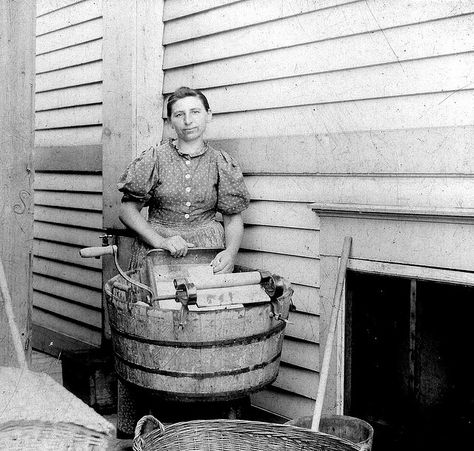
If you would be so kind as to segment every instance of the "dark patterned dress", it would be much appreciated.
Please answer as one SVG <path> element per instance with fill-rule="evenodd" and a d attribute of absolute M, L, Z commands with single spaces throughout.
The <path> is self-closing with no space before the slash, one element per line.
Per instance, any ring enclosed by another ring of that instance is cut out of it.
<path fill-rule="evenodd" d="M 151 147 L 131 162 L 119 180 L 118 188 L 123 194 L 122 202 L 129 200 L 144 203 L 148 208 L 148 221 L 157 233 L 164 237 L 179 235 L 197 247 L 215 248 L 225 246 L 223 225 L 216 219 L 216 212 L 228 215 L 240 213 L 249 206 L 249 194 L 244 182 L 241 170 L 233 158 L 226 153 L 216 149 L 206 143 L 198 154 L 191 156 L 181 153 L 172 140 L 159 146 Z M 132 248 L 130 269 L 138 268 L 143 264 L 146 253 L 150 247 L 137 238 Z"/>

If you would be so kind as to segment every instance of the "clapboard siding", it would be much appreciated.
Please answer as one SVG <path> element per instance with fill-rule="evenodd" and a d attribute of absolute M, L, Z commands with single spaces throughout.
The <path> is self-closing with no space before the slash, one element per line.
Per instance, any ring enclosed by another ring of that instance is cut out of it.
<path fill-rule="evenodd" d="M 56 146 L 36 148 L 34 152 L 34 167 L 37 172 L 56 172 L 67 171 L 95 173 L 101 173 L 102 167 L 102 163 L 101 146 L 72 146 L 56 147 Z"/>
<path fill-rule="evenodd" d="M 64 9 L 52 11 L 48 14 L 37 18 L 36 27 L 36 33 L 37 37 L 41 36 L 48 33 L 67 28 L 71 26 L 91 20 L 101 16 L 102 14 L 101 8 L 102 4 L 102 0 L 88 0 L 75 3 Z"/>
<path fill-rule="evenodd" d="M 458 91 L 387 98 L 373 99 L 280 108 L 243 112 L 226 113 L 215 115 L 208 129 L 209 139 L 222 139 L 267 136 L 339 133 L 343 131 L 374 130 L 389 130 L 414 128 L 415 123 L 419 128 L 472 125 L 472 107 L 474 99 L 474 90 Z"/>
<path fill-rule="evenodd" d="M 399 28 L 375 31 L 327 40 L 302 44 L 295 46 L 211 61 L 185 67 L 166 70 L 164 80 L 164 89 L 166 93 L 173 91 L 177 86 L 188 85 L 204 89 L 211 87 L 224 86 L 261 80 L 268 80 L 310 74 L 339 71 L 349 68 L 372 66 L 398 62 L 403 63 L 409 60 L 456 54 L 473 51 L 472 30 L 474 26 L 474 15 L 470 14 L 464 16 L 448 18 L 437 21 L 408 25 Z M 445 39 L 451 35 L 458 35 L 458 39 Z"/>
<path fill-rule="evenodd" d="M 78 2 L 78 0 L 36 0 L 36 8 L 37 18 L 38 18 L 44 15 L 66 7 Z"/>
<path fill-rule="evenodd" d="M 314 214 L 307 204 L 302 203 L 263 201 L 257 201 L 253 200 L 248 207 L 243 213 L 245 223 L 249 225 L 267 225 L 291 228 L 312 230 L 316 231 L 319 230 L 319 220 Z"/>
<path fill-rule="evenodd" d="M 100 290 L 92 290 L 92 289 L 77 285 L 73 285 L 62 281 L 53 279 L 37 274 L 35 274 L 33 278 L 33 288 L 38 291 L 51 294 L 55 296 L 64 298 L 97 309 L 101 309 L 102 299 L 102 294 Z"/>
<path fill-rule="evenodd" d="M 307 370 L 299 367 L 297 368 L 289 366 L 282 361 L 280 365 L 279 373 L 277 379 L 273 385 L 278 388 L 286 391 L 290 391 L 311 399 L 316 399 L 318 384 L 318 377 L 315 377 L 313 371 Z"/>
<path fill-rule="evenodd" d="M 35 128 L 35 165 L 34 286 L 33 300 L 35 321 L 37 325 L 90 344 L 100 345 L 102 290 L 102 266 L 100 260 L 80 258 L 79 248 L 100 244 L 99 237 L 102 233 L 102 152 L 101 145 L 102 123 L 102 0 L 38 0 L 37 9 Z"/>
<path fill-rule="evenodd" d="M 474 126 L 446 127 L 387 130 L 375 130 L 316 135 L 282 136 L 271 138 L 230 139 L 215 142 L 216 146 L 231 153 L 238 161 L 244 173 L 252 174 L 280 172 L 284 168 L 285 173 L 292 174 L 416 174 L 474 174 L 474 162 L 471 144 L 474 140 Z M 308 228 L 311 223 L 319 227 L 318 218 L 314 218 L 307 208 L 298 204 L 270 203 L 266 205 L 256 202 L 249 210 L 249 219 L 255 216 L 258 211 L 265 209 L 268 218 L 282 218 L 284 210 L 287 216 L 291 211 L 291 225 L 304 217 Z"/>
<path fill-rule="evenodd" d="M 65 317 L 53 314 L 48 311 L 38 308 L 34 308 L 32 316 L 34 324 L 40 325 L 45 328 L 58 332 L 63 335 L 95 346 L 99 346 L 101 342 L 101 334 L 100 329 L 72 321 L 69 316 Z"/>
<path fill-rule="evenodd" d="M 37 112 L 36 117 L 36 129 L 39 130 L 69 127 L 76 127 L 94 125 L 98 125 L 102 123 L 102 104 L 96 105 L 79 106 L 48 111 Z"/>
<path fill-rule="evenodd" d="M 38 173 L 35 179 L 35 189 L 42 190 L 46 190 L 82 192 L 92 192 L 101 193 L 102 185 L 102 180 L 100 175 L 80 174 L 48 173 Z"/>
<path fill-rule="evenodd" d="M 353 1 L 354 0 L 293 0 L 289 2 L 285 0 L 248 0 L 243 4 L 227 4 L 225 8 L 214 8 L 203 11 L 198 15 L 193 15 L 171 21 L 166 25 L 163 37 L 163 44 L 167 45 L 173 43 L 192 39 L 253 25 L 302 14 L 335 6 Z"/>
<path fill-rule="evenodd" d="M 319 247 L 318 232 L 310 230 L 292 229 L 278 227 L 256 226 L 246 226 L 241 248 L 246 249 L 267 252 L 306 257 L 310 258 L 319 254 Z"/>
<path fill-rule="evenodd" d="M 102 83 L 98 82 L 99 83 L 90 83 L 85 85 L 62 89 L 37 93 L 36 98 L 36 111 L 51 110 L 82 105 L 98 104 L 102 102 Z"/>
<path fill-rule="evenodd" d="M 314 371 L 318 371 L 320 362 L 319 348 L 319 344 L 315 343 L 309 343 L 304 341 L 296 340 L 286 337 L 282 349 L 282 361 L 295 367 L 299 367 Z"/>
<path fill-rule="evenodd" d="M 96 145 L 101 142 L 102 134 L 102 125 L 96 125 L 98 126 L 79 127 L 75 127 L 59 129 L 41 130 L 37 131 L 35 135 L 35 142 L 37 147 L 52 146 L 68 146 L 75 145 L 79 146 L 88 145 Z"/>
<path fill-rule="evenodd" d="M 70 27 L 52 32 L 38 37 L 36 43 L 36 49 L 37 55 L 40 55 L 80 44 L 102 38 L 103 26 L 101 17 L 93 20 L 75 25 Z"/>
<path fill-rule="evenodd" d="M 98 38 L 98 39 L 49 53 L 38 55 L 36 59 L 36 73 L 39 74 L 72 66 L 75 66 L 102 60 L 102 39 Z"/>
<path fill-rule="evenodd" d="M 308 315 L 301 313 L 296 312 L 292 312 L 289 318 L 289 322 L 286 327 L 285 334 L 293 338 L 306 341 L 313 343 L 319 343 L 319 316 L 313 315 Z"/>
<path fill-rule="evenodd" d="M 454 206 L 460 208 L 474 208 L 474 199 L 472 195 L 474 187 L 474 177 L 469 174 L 462 176 L 446 176 L 441 174 L 432 176 L 395 174 L 369 175 L 360 175 L 349 177 L 342 175 L 321 175 L 317 176 L 305 175 L 282 175 L 271 176 L 247 176 L 249 190 L 253 199 L 264 200 L 288 200 L 306 202 L 316 199 L 320 202 L 352 203 L 382 205 L 399 205 L 409 201 L 411 206 L 436 206 L 442 208 L 449 208 Z"/>
<path fill-rule="evenodd" d="M 79 252 L 81 246 L 74 246 L 67 243 L 66 244 L 59 241 L 54 241 L 41 238 L 38 232 L 38 237 L 35 239 L 33 248 L 35 256 L 68 263 L 83 267 L 100 270 L 102 267 L 100 259 L 88 259 L 80 257 Z"/>
<path fill-rule="evenodd" d="M 290 419 L 304 416 L 313 415 L 314 407 L 314 400 L 306 397 L 295 394 L 292 390 L 288 391 L 270 387 L 268 390 L 263 390 L 252 395 L 252 402 L 263 409 L 271 411 L 284 417 Z M 317 378 L 313 378 L 313 383 L 314 383 Z"/>
<path fill-rule="evenodd" d="M 36 307 L 64 317 L 69 317 L 75 321 L 85 324 L 91 325 L 99 329 L 101 325 L 101 310 L 89 308 L 80 304 L 70 302 L 66 299 L 61 298 L 49 295 L 35 289 L 34 304 Z"/>
<path fill-rule="evenodd" d="M 319 287 L 315 287 L 307 286 L 299 284 L 292 282 L 292 287 L 294 291 L 293 298 L 293 302 L 294 306 L 298 312 L 312 313 L 313 314 L 319 315 L 320 311 L 320 300 Z"/>
<path fill-rule="evenodd" d="M 94 243 L 97 238 L 97 231 L 92 229 L 81 229 L 77 227 L 71 227 L 37 221 L 35 224 L 35 238 L 57 242 L 72 244 L 78 246 L 87 247 L 90 243 Z"/>
<path fill-rule="evenodd" d="M 303 105 L 308 105 L 393 97 L 436 92 L 452 92 L 472 88 L 471 81 L 474 68 L 474 52 L 461 55 L 452 55 L 424 60 L 407 61 L 402 64 L 398 62 L 374 67 L 366 67 L 335 72 L 293 77 L 210 89 L 206 92 L 216 114 L 249 110 L 258 110 Z"/>
<path fill-rule="evenodd" d="M 259 269 L 265 269 L 282 276 L 297 284 L 315 287 L 319 287 L 319 260 L 314 258 L 309 258 L 290 256 L 279 254 L 242 250 L 238 256 L 237 263 L 243 266 Z"/>
<path fill-rule="evenodd" d="M 172 1 L 168 1 L 164 3 L 163 19 L 166 21 L 180 17 L 193 14 L 221 6 L 242 1 L 243 0 L 176 0 Z"/>
<path fill-rule="evenodd" d="M 64 208 L 70 208 L 88 210 L 99 212 L 102 211 L 102 194 L 87 193 L 46 191 L 35 190 L 35 208 L 38 206 L 44 206 Z"/>
<path fill-rule="evenodd" d="M 183 85 L 203 89 L 211 104 L 213 119 L 206 134 L 215 146 L 229 152 L 241 164 L 252 199 L 249 209 L 244 213 L 245 233 L 238 263 L 251 267 L 268 269 L 287 278 L 293 283 L 295 311 L 291 313 L 283 350 L 281 372 L 273 387 L 252 396 L 254 404 L 288 417 L 311 414 L 318 384 L 320 307 L 319 219 L 308 212 L 308 203 L 319 202 L 464 209 L 473 207 L 474 169 L 470 145 L 474 128 L 474 42 L 473 38 L 474 5 L 471 1 L 451 2 L 425 2 L 373 0 L 363 1 L 226 1 L 184 2 L 167 0 L 165 4 L 164 53 L 164 95 Z M 172 131 L 165 127 L 165 136 L 173 136 Z"/>
<path fill-rule="evenodd" d="M 76 66 L 64 68 L 49 72 L 38 74 L 36 78 L 37 82 L 36 89 L 37 93 L 54 90 L 94 83 L 101 82 L 102 78 L 102 65 L 101 61 L 84 64 Z"/>
<path fill-rule="evenodd" d="M 102 289 L 102 280 L 101 271 L 64 262 L 52 260 L 43 257 L 35 256 L 35 261 L 33 271 L 34 273 L 53 278 L 59 279 L 63 281 L 81 285 L 83 286 L 100 290 Z"/>
<path fill-rule="evenodd" d="M 474 12 L 474 4 L 469 0 L 463 0 L 453 9 L 453 2 L 436 2 L 427 6 L 426 2 L 412 2 L 408 0 L 389 2 L 382 0 L 352 2 L 331 8 L 251 26 L 213 35 L 169 45 L 171 51 L 165 53 L 164 65 L 165 69 L 264 51 L 354 35 L 379 31 L 385 29 L 446 18 Z"/>
<path fill-rule="evenodd" d="M 61 224 L 73 227 L 75 226 L 80 227 L 85 227 L 95 229 L 100 229 L 102 226 L 102 216 L 100 212 L 94 212 L 68 209 L 54 208 L 39 205 L 35 207 L 34 217 L 36 221 L 38 221 Z"/>

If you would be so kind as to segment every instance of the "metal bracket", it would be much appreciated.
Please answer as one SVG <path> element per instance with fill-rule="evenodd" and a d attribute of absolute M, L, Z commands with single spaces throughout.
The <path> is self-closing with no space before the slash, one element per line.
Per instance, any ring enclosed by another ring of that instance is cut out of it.
<path fill-rule="evenodd" d="M 276 300 L 283 295 L 285 286 L 284 288 L 283 278 L 279 276 L 270 273 L 270 272 L 261 270 L 263 271 L 259 271 L 261 278 L 261 284 L 265 290 L 267 294 L 272 300 Z"/>
<path fill-rule="evenodd" d="M 197 290 L 194 284 L 190 282 L 185 278 L 174 279 L 174 284 L 176 291 L 176 301 L 181 302 L 183 306 L 187 307 L 189 305 L 196 305 L 197 301 Z"/>
<path fill-rule="evenodd" d="M 109 244 L 109 240 L 111 240 L 115 237 L 113 235 L 105 234 L 99 236 L 102 240 L 102 246 L 108 246 Z"/>
<path fill-rule="evenodd" d="M 284 322 L 286 324 L 294 324 L 283 317 L 280 308 L 280 306 L 277 300 L 273 300 L 270 302 L 271 308 L 270 317 L 275 319 L 275 320 Z"/>

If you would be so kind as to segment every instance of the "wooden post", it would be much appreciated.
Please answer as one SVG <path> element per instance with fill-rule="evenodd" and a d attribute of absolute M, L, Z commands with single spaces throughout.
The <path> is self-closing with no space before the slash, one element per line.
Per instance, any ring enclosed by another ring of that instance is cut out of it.
<path fill-rule="evenodd" d="M 16 322 L 28 361 L 31 355 L 30 339 L 31 329 L 32 291 L 33 194 L 32 189 L 33 178 L 32 153 L 34 142 L 34 88 L 35 66 L 35 2 L 28 0 L 5 0 L 0 2 L 0 66 L 2 70 L 2 86 L 0 104 L 0 255 L 3 264 Z M 17 366 L 15 352 L 5 310 L 4 300 L 0 299 L 0 365 Z"/>
<path fill-rule="evenodd" d="M 336 332 L 337 320 L 339 316 L 343 290 L 345 280 L 346 272 L 352 241 L 351 237 L 346 236 L 344 239 L 342 254 L 337 274 L 336 287 L 334 295 L 329 324 L 324 350 L 323 359 L 321 366 L 319 384 L 313 416 L 311 429 L 318 432 L 323 407 L 326 390 L 326 386 L 329 373 L 329 368 L 332 352 L 332 348 Z"/>
<path fill-rule="evenodd" d="M 104 214 L 104 227 L 108 229 L 119 229 L 124 227 L 118 219 L 118 210 L 121 196 L 116 187 L 119 176 L 133 158 L 147 148 L 161 142 L 163 126 L 162 116 L 163 104 L 162 96 L 163 78 L 162 64 L 163 56 L 162 38 L 163 34 L 163 1 L 149 0 L 104 0 L 103 7 L 104 32 L 103 43 L 103 192 Z"/>
<path fill-rule="evenodd" d="M 132 159 L 147 148 L 161 142 L 163 127 L 162 113 L 163 109 L 163 72 L 162 68 L 163 56 L 163 10 L 164 0 L 103 0 L 104 35 L 103 40 L 103 135 L 102 139 L 103 151 L 103 228 L 117 234 L 123 227 L 118 218 L 121 195 L 117 189 L 118 178 Z M 111 258 L 103 258 L 103 281 L 106 282 L 117 273 Z M 119 262 L 125 266 L 128 259 L 126 238 L 121 238 L 119 243 Z M 105 311 L 104 331 L 106 340 L 109 336 L 109 330 L 107 316 Z"/>

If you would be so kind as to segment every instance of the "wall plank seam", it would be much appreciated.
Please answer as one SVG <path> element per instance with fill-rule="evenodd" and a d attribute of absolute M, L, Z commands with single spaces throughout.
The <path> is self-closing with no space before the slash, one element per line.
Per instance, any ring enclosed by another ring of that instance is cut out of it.
<path fill-rule="evenodd" d="M 387 67 L 404 63 L 408 63 L 420 61 L 434 60 L 438 58 L 453 56 L 460 56 L 474 53 L 474 47 L 473 50 L 445 53 L 414 58 L 404 58 L 402 57 L 392 61 L 387 61 L 378 63 L 357 65 L 358 66 L 347 66 L 334 69 L 298 73 L 293 75 L 277 76 L 261 79 L 257 79 L 235 82 L 236 83 L 229 82 L 222 84 L 214 83 L 212 87 L 195 85 L 195 89 L 206 90 L 220 88 L 227 88 L 237 86 L 243 86 L 252 84 L 286 80 L 297 79 L 314 75 L 333 74 L 360 69 L 369 69 L 381 67 Z M 195 66 L 208 64 L 218 60 L 210 60 L 200 63 L 190 64 L 189 66 L 195 67 Z M 162 92 L 165 97 L 171 94 L 173 90 L 166 90 Z M 170 70 L 179 70 L 188 66 L 181 66 L 177 68 L 167 69 Z M 252 55 L 260 53 L 267 53 L 268 49 L 263 51 L 250 54 Z M 229 57 L 223 59 L 232 59 L 243 55 Z M 308 43 L 297 45 L 302 47 L 307 45 Z M 288 47 L 279 47 L 278 50 Z M 467 91 L 469 84 L 465 86 Z M 375 99 L 377 97 L 370 97 Z"/>
<path fill-rule="evenodd" d="M 378 100 L 399 99 L 404 99 L 416 97 L 427 96 L 435 94 L 448 94 L 444 100 L 446 100 L 454 94 L 461 92 L 474 92 L 474 88 L 469 87 L 472 83 L 467 84 L 465 89 L 461 89 L 441 91 L 430 91 L 396 95 L 367 97 L 363 98 L 353 98 L 344 100 L 330 101 L 326 101 L 314 103 L 306 103 L 277 106 L 273 106 L 258 108 L 251 108 L 239 110 L 212 113 L 215 118 L 227 115 L 237 114 L 245 112 L 257 112 L 261 111 L 282 110 L 292 107 L 314 107 L 322 105 L 341 105 L 349 103 Z"/>
<path fill-rule="evenodd" d="M 54 13 L 54 12 L 69 8 L 80 3 L 83 3 L 89 0 L 73 0 L 71 3 L 57 8 L 51 9 L 39 14 L 36 16 L 37 18 L 41 17 Z"/>
<path fill-rule="evenodd" d="M 52 54 L 58 51 L 75 47 L 80 45 L 89 43 L 94 42 L 100 40 L 102 40 L 102 37 L 96 38 L 98 37 L 94 37 L 94 38 L 82 40 L 80 42 L 76 42 L 72 44 L 61 47 L 56 48 L 44 52 L 40 52 L 36 53 L 36 56 L 40 56 L 50 54 Z"/>
<path fill-rule="evenodd" d="M 98 327 L 87 323 L 85 323 L 74 318 L 59 314 L 38 306 L 34 305 L 33 304 L 33 308 L 45 313 L 47 313 L 56 317 L 60 318 L 77 325 L 86 326 L 86 327 L 100 332 L 102 327 Z"/>
<path fill-rule="evenodd" d="M 100 19 L 102 19 L 102 15 L 98 15 L 98 16 L 90 18 L 86 20 L 79 22 L 63 27 L 48 31 L 44 33 L 35 35 L 37 38 L 45 36 L 59 31 L 63 31 L 72 28 L 76 26 L 85 24 Z M 43 53 L 41 53 L 36 54 L 39 55 Z"/>
<path fill-rule="evenodd" d="M 100 62 L 102 61 L 102 58 L 97 58 L 95 59 L 88 60 L 85 62 L 83 62 L 75 64 L 70 64 L 66 66 L 56 68 L 39 72 L 36 72 L 36 75 L 48 74 L 61 71 L 67 69 L 71 68 L 75 68 L 88 65 L 89 64 Z M 97 81 L 99 82 L 92 82 L 84 83 L 83 85 L 98 83 L 102 83 L 102 81 Z M 56 90 L 54 89 L 49 89 L 51 90 L 40 91 L 36 91 L 36 93 L 42 92 L 46 92 L 52 90 Z M 57 89 L 65 89 L 69 87 L 70 86 L 66 87 L 56 88 Z M 89 41 L 92 42 L 94 41 Z"/>

